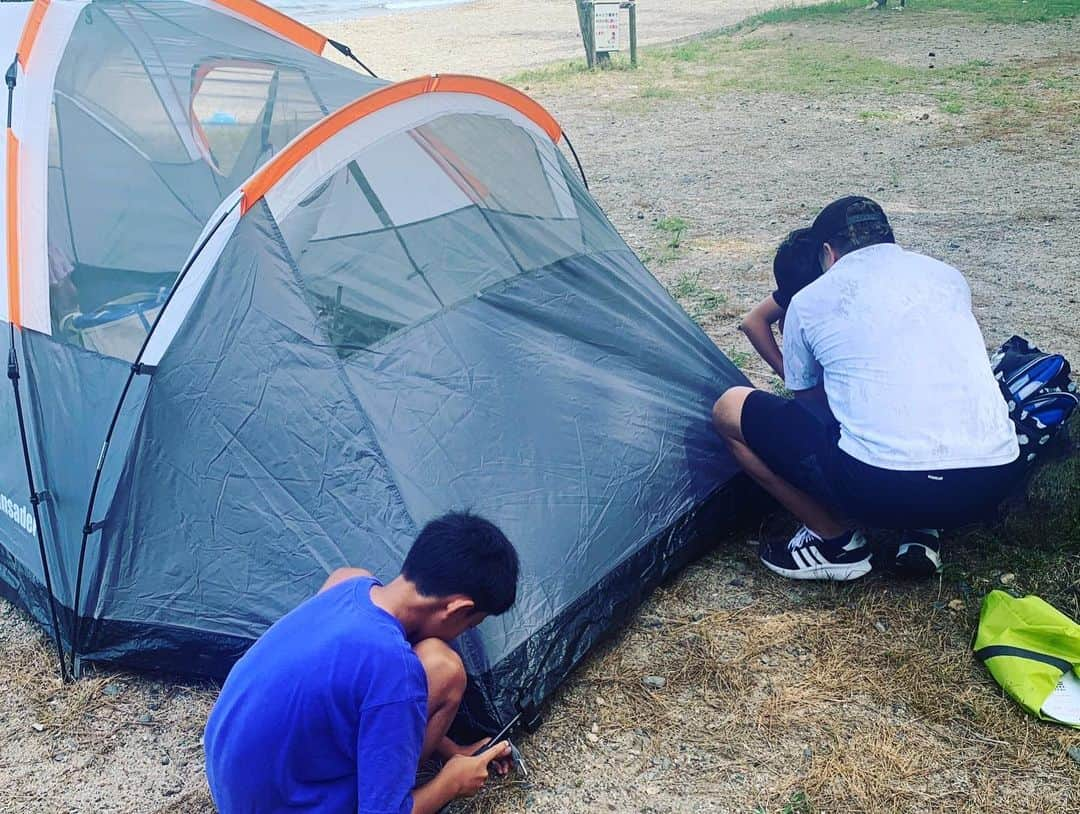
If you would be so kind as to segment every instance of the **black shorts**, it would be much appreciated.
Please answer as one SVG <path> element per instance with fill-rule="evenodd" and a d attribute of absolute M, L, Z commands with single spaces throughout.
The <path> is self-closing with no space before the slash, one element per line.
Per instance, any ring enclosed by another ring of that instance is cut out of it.
<path fill-rule="evenodd" d="M 887 529 L 926 528 L 947 529 L 994 518 L 996 508 L 1022 478 L 1022 462 L 999 466 L 929 471 L 898 471 L 871 466 L 855 459 L 839 448 L 840 428 L 834 419 L 818 417 L 801 403 L 756 390 L 745 401 L 741 418 L 741 430 L 748 446 L 781 478 L 832 509 L 865 526 Z"/>

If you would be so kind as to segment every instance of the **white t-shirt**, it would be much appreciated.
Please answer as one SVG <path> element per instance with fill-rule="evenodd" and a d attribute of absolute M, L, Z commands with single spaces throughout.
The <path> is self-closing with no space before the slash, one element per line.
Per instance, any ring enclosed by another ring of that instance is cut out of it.
<path fill-rule="evenodd" d="M 943 262 L 888 244 L 878 244 L 846 254 L 823 275 L 794 296 L 786 313 L 783 340 L 785 379 L 789 390 L 810 390 L 823 380 L 828 401 L 841 429 L 840 449 L 860 461 L 881 468 L 906 471 L 939 470 L 1003 465 L 1020 455 L 1015 431 L 991 369 L 981 333 L 972 312 L 969 287 L 960 272 Z"/>

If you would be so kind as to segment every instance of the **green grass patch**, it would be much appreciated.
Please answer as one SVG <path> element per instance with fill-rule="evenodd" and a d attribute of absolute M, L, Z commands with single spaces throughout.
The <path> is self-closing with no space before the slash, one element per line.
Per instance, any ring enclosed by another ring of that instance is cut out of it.
<path fill-rule="evenodd" d="M 587 65 L 583 60 L 579 61 L 572 61 L 555 63 L 534 69 L 525 70 L 515 74 L 505 80 L 507 83 L 518 86 L 541 82 L 556 82 L 589 73 Z"/>
<path fill-rule="evenodd" d="M 679 277 L 671 288 L 671 293 L 685 310 L 694 320 L 699 322 L 721 308 L 726 302 L 726 296 L 708 286 L 702 282 L 699 272 L 686 272 Z"/>
<path fill-rule="evenodd" d="M 985 0 L 914 0 L 906 8 L 904 14 L 913 16 L 921 14 L 944 12 L 960 13 L 989 22 L 1001 23 L 1046 22 L 1080 15 L 1080 4 L 1075 0 Z M 732 30 L 746 30 L 768 25 L 834 20 L 857 13 L 885 13 L 866 9 L 869 0 L 838 0 L 806 6 L 776 8 L 748 18 L 735 26 Z"/>
<path fill-rule="evenodd" d="M 803 6 L 782 6 L 750 17 L 733 26 L 733 30 L 745 30 L 767 25 L 835 19 L 864 8 L 868 4 L 866 0 L 835 0 L 835 1 Z"/>
<path fill-rule="evenodd" d="M 656 228 L 669 235 L 667 246 L 670 248 L 679 248 L 684 234 L 688 227 L 687 221 L 680 217 L 675 216 L 662 218 L 656 222 Z"/>
<path fill-rule="evenodd" d="M 760 29 L 750 33 L 725 32 L 645 51 L 637 76 L 641 89 L 636 93 L 624 87 L 624 79 L 584 71 L 581 63 L 561 64 L 519 75 L 520 83 L 574 77 L 580 93 L 596 96 L 597 103 L 627 113 L 643 113 L 643 103 L 653 99 L 710 98 L 727 92 L 764 93 L 824 98 L 842 95 L 875 96 L 875 107 L 860 112 L 859 118 L 866 122 L 906 118 L 889 109 L 889 97 L 905 97 L 903 105 L 910 108 L 912 101 L 943 113 L 970 117 L 961 138 L 1003 138 L 1039 129 L 1044 133 L 1065 135 L 1080 125 L 1080 109 L 1075 102 L 1080 93 L 1080 52 L 1069 51 L 1023 63 L 1013 62 L 993 63 L 981 58 L 958 65 L 931 69 L 928 65 L 901 64 L 843 43 L 843 39 L 823 44 L 812 31 Z M 796 9 L 780 9 L 754 19 L 785 19 L 791 15 L 808 15 L 812 19 L 854 7 L 842 2 Z M 923 28 L 935 22 L 922 15 L 904 16 L 899 25 Z M 962 7 L 960 0 L 938 0 L 927 5 L 931 9 Z M 1055 14 L 1080 9 L 1080 0 L 1057 4 Z M 999 13 L 1003 4 L 991 1 L 986 12 Z M 1018 8 L 1025 4 L 1010 0 Z"/>
<path fill-rule="evenodd" d="M 785 398 L 793 398 L 793 392 L 787 388 L 783 380 L 775 377 L 771 384 L 771 390 L 776 395 Z"/>
<path fill-rule="evenodd" d="M 648 86 L 639 91 L 639 98 L 646 99 L 669 99 L 674 98 L 678 95 L 676 91 L 670 87 L 658 86 Z"/>
<path fill-rule="evenodd" d="M 686 62 L 697 62 L 708 54 L 707 40 L 703 39 L 697 39 L 674 46 L 662 51 L 667 58 L 677 61 Z"/>
<path fill-rule="evenodd" d="M 814 809 L 808 797 L 804 792 L 800 791 L 794 793 L 784 805 L 778 810 L 778 814 L 814 814 Z M 753 814 L 770 814 L 769 810 L 762 805 L 754 809 Z"/>
<path fill-rule="evenodd" d="M 942 94 L 939 100 L 939 109 L 943 112 L 949 114 L 956 115 L 964 113 L 967 109 L 963 101 L 957 93 L 947 92 Z"/>
<path fill-rule="evenodd" d="M 750 353 L 732 348 L 730 348 L 726 354 L 727 358 L 738 368 L 741 370 L 745 368 L 751 360 L 752 358 Z"/>
<path fill-rule="evenodd" d="M 870 15 L 886 13 L 866 10 L 867 0 L 834 0 L 806 6 L 779 7 L 747 18 L 736 24 L 701 37 L 673 45 L 641 49 L 639 70 L 647 70 L 658 63 L 696 64 L 713 62 L 726 50 L 748 53 L 776 51 L 776 43 L 765 37 L 744 35 L 765 27 L 791 24 L 840 21 L 858 23 Z M 997 23 L 1002 24 L 1047 22 L 1080 16 L 1080 0 L 914 0 L 903 15 L 903 24 L 938 25 L 940 20 L 927 21 L 926 17 L 948 15 L 976 23 Z M 519 72 L 505 80 L 511 84 L 562 83 L 583 75 L 634 70 L 625 54 L 619 54 L 596 72 L 590 72 L 583 58 Z M 834 63 L 819 44 L 814 50 L 823 58 L 816 61 L 803 58 L 802 65 L 827 67 Z M 888 63 L 867 59 L 861 67 L 870 70 L 879 69 Z M 905 80 L 908 75 L 904 70 L 887 72 L 891 80 Z M 846 67 L 847 79 L 851 79 L 851 69 L 860 67 L 849 63 Z M 845 77 L 841 76 L 828 81 L 843 84 Z M 989 67 L 989 63 L 972 63 L 981 67 Z M 717 43 L 726 43 L 728 47 L 717 47 Z M 1066 77 L 1066 85 L 1075 85 Z"/>

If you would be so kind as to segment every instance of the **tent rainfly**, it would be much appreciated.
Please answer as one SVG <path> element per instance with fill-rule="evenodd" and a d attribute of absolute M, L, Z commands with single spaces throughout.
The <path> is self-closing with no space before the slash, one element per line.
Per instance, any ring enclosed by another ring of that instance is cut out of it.
<path fill-rule="evenodd" d="M 485 727 L 545 698 L 603 635 L 622 621 L 650 589 L 734 521 L 752 494 L 708 426 L 709 405 L 726 387 L 747 381 L 663 290 L 612 227 L 562 154 L 562 128 L 540 105 L 515 89 L 482 78 L 442 75 L 389 84 L 321 58 L 326 37 L 252 0 L 38 0 L 0 3 L 0 53 L 7 64 L 7 124 L 0 160 L 0 309 L 12 383 L 0 395 L 0 593 L 32 614 L 75 668 L 91 661 L 218 677 L 274 621 L 310 595 L 333 568 L 351 563 L 392 578 L 422 523 L 452 508 L 470 508 L 500 524 L 521 552 L 523 579 L 517 607 L 458 640 L 470 677 L 463 723 Z"/>

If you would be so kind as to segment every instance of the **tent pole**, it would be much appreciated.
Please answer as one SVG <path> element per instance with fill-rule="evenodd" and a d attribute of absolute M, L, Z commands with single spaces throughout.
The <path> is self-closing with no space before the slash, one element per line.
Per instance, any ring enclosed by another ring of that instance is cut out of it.
<path fill-rule="evenodd" d="M 141 360 L 155 330 L 179 286 L 194 263 L 220 226 L 239 203 L 238 198 L 235 203 L 223 213 L 199 245 L 195 247 L 190 258 L 180 271 L 146 336 L 133 362 L 110 422 L 98 461 L 86 512 L 78 564 L 74 602 L 74 619 L 70 658 L 73 675 L 78 676 L 79 636 L 81 629 L 81 606 L 82 582 L 88 537 L 101 528 L 102 523 L 92 521 L 96 499 L 107 454 L 125 401 L 135 376 L 142 374 L 150 375 L 154 368 L 142 364 Z"/>
<path fill-rule="evenodd" d="M 77 677 L 79 672 L 78 661 L 79 642 L 81 630 L 81 598 L 86 550 L 89 536 L 100 529 L 101 525 L 92 522 L 92 515 L 108 450 L 125 400 L 137 370 L 137 365 L 132 365 L 116 407 L 106 435 L 98 461 L 93 481 L 84 524 L 82 532 L 73 606 L 74 619 L 70 653 L 70 660 L 73 672 Z"/>
<path fill-rule="evenodd" d="M 20 373 L 15 344 L 15 327 L 13 323 L 9 323 L 11 339 L 8 364 L 8 377 L 12 382 L 21 440 L 24 462 L 35 525 L 35 530 L 48 600 L 55 644 L 62 678 L 65 683 L 70 681 L 71 677 L 65 660 L 54 591 L 47 556 L 39 503 L 48 495 L 45 491 L 37 492 L 34 480 L 19 386 Z"/>
<path fill-rule="evenodd" d="M 399 245 L 413 269 L 424 283 L 441 308 L 446 306 L 425 273 L 416 262 L 399 231 L 382 204 L 379 198 L 354 159 L 347 165 L 350 175 L 359 186 L 367 201 L 371 205 L 384 228 L 392 231 Z"/>
<path fill-rule="evenodd" d="M 46 491 L 38 492 L 35 486 L 19 386 L 20 375 L 15 337 L 15 324 L 9 321 L 10 345 L 7 375 L 12 384 L 19 427 L 25 468 L 35 525 L 35 529 L 48 599 L 53 632 L 62 679 L 65 683 L 71 679 L 64 656 L 61 633 L 44 538 L 39 505 L 41 500 L 48 495 Z M 5 82 L 8 90 L 7 103 L 6 130 L 11 134 L 13 110 L 13 96 L 17 81 L 18 59 L 18 55 L 5 73 Z M 15 173 L 17 168 L 8 166 L 7 173 Z"/>
<path fill-rule="evenodd" d="M 563 131 L 562 136 L 574 158 L 586 189 L 589 190 L 589 184 L 582 164 L 575 149 L 574 148 L 567 133 Z"/>

